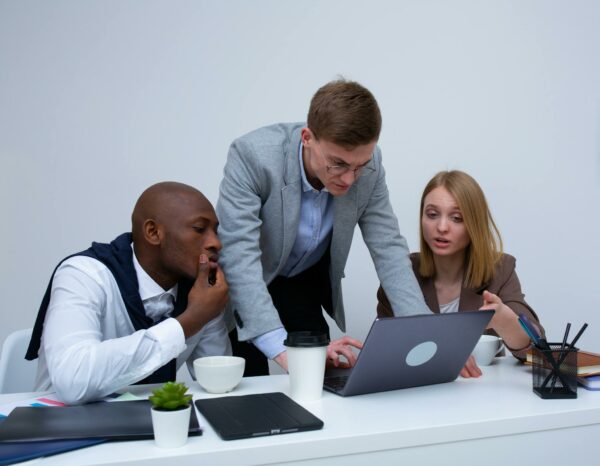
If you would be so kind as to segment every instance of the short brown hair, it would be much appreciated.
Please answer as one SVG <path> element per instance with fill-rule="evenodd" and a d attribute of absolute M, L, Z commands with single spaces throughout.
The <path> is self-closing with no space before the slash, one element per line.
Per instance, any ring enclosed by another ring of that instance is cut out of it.
<path fill-rule="evenodd" d="M 467 288 L 476 289 L 488 282 L 493 276 L 495 267 L 502 254 L 502 240 L 498 229 L 493 219 L 484 194 L 481 188 L 474 178 L 459 170 L 438 172 L 429 182 L 422 195 L 420 209 L 420 275 L 427 277 L 435 276 L 435 265 L 433 259 L 433 253 L 423 237 L 422 222 L 425 197 L 433 190 L 439 187 L 444 187 L 454 198 L 462 214 L 466 229 L 471 241 L 465 255 L 465 269 L 464 284 Z"/>
<path fill-rule="evenodd" d="M 319 89 L 312 98 L 307 119 L 308 126 L 317 139 L 323 139 L 347 148 L 352 148 L 376 141 L 379 137 L 382 122 L 380 110 L 376 100 L 370 91 L 358 83 L 341 79 L 330 82 Z"/>

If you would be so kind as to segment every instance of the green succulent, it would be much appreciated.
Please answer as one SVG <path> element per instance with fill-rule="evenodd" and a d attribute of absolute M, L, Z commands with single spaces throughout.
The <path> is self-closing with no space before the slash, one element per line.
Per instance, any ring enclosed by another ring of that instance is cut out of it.
<path fill-rule="evenodd" d="M 188 388 L 184 383 L 167 382 L 161 387 L 152 391 L 152 395 L 148 398 L 155 409 L 169 411 L 188 407 L 193 395 L 186 395 Z"/>

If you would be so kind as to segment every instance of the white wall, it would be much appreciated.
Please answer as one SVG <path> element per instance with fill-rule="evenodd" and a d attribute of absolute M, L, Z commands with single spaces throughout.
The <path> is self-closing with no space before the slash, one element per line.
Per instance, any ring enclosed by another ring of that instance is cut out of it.
<path fill-rule="evenodd" d="M 304 120 L 310 97 L 319 86 L 341 74 L 369 86 L 379 100 L 385 118 L 381 141 L 393 204 L 411 248 L 417 248 L 418 202 L 425 183 L 438 169 L 463 168 L 481 182 L 505 240 L 506 250 L 518 258 L 518 271 L 529 302 L 540 314 L 551 338 L 559 339 L 568 320 L 577 328 L 585 321 L 591 324 L 580 345 L 600 352 L 600 289 L 597 269 L 600 259 L 600 3 L 593 1 L 313 1 L 37 1 L 1 0 L 0 5 L 0 98 L 1 312 L 0 341 L 16 329 L 31 326 L 52 269 L 60 258 L 87 247 L 91 240 L 108 241 L 128 228 L 131 208 L 144 187 L 161 180 L 177 180 L 197 186 L 215 203 L 228 145 L 236 136 L 267 123 Z M 363 339 L 375 314 L 377 278 L 358 231 L 346 271 L 345 292 L 350 333 Z"/>

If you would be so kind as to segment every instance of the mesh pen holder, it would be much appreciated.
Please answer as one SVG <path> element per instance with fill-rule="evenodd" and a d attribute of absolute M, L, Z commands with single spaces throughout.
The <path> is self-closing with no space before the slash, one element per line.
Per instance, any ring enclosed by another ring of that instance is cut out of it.
<path fill-rule="evenodd" d="M 570 399 L 577 398 L 577 348 L 567 345 L 562 349 L 562 343 L 548 343 L 550 349 L 546 350 L 542 350 L 536 347 L 533 348 L 533 362 L 532 375 L 533 391 L 539 396 L 544 399 Z"/>

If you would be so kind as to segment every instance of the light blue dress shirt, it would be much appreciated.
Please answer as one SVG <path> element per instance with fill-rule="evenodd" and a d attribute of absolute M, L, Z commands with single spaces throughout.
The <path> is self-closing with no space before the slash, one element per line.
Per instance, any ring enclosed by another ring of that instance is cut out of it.
<path fill-rule="evenodd" d="M 329 246 L 330 238 L 333 228 L 333 206 L 332 197 L 325 187 L 320 190 L 315 189 L 307 180 L 302 157 L 302 144 L 300 144 L 299 153 L 299 161 L 301 170 L 302 184 L 300 217 L 298 230 L 294 245 L 280 275 L 287 277 L 292 277 L 306 270 L 319 261 Z"/>

